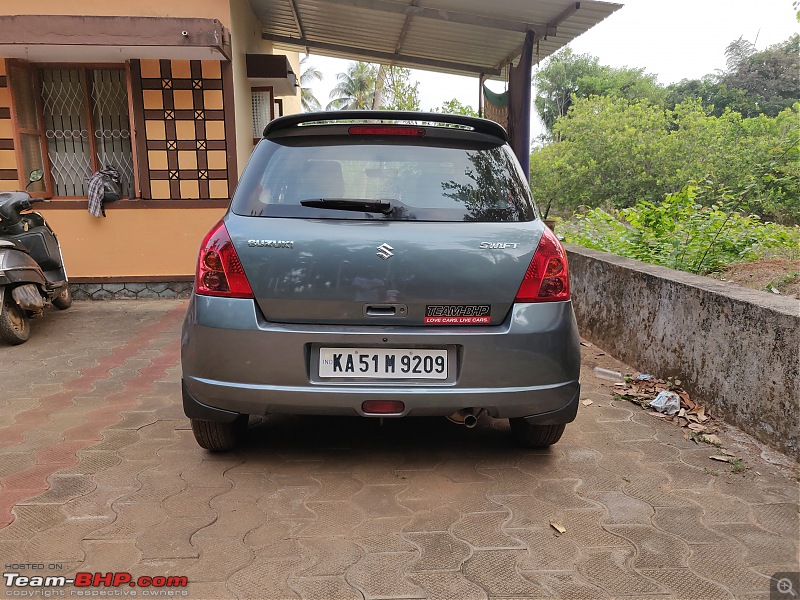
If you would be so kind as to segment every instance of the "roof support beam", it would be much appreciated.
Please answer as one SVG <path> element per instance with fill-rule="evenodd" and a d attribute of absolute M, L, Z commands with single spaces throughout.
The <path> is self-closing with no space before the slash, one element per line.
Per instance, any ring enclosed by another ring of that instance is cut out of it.
<path fill-rule="evenodd" d="M 294 38 L 262 33 L 262 39 L 293 47 L 301 47 L 339 53 L 363 58 L 387 64 L 398 63 L 414 67 L 440 69 L 456 72 L 472 73 L 478 75 L 482 73 L 489 75 L 497 76 L 501 75 L 501 70 L 488 68 L 480 65 L 471 65 L 455 62 L 427 58 L 397 53 L 376 51 L 344 45 L 325 42 L 312 41 L 305 38 Z"/>
<path fill-rule="evenodd" d="M 292 13 L 298 33 L 300 38 L 305 39 L 306 35 L 300 16 L 296 0 L 289 0 L 291 5 Z M 305 49 L 305 54 L 310 54 L 309 49 L 307 46 Z"/>
<path fill-rule="evenodd" d="M 531 29 L 544 32 L 549 26 L 542 24 L 525 23 L 482 15 L 454 11 L 450 10 L 429 8 L 417 6 L 416 3 L 410 5 L 386 0 L 321 0 L 325 3 L 397 14 L 404 14 L 411 17 L 418 17 L 495 29 L 524 33 Z M 555 35 L 555 30 L 549 33 Z"/>
<path fill-rule="evenodd" d="M 557 27 L 580 9 L 581 2 L 574 2 L 563 11 L 544 28 L 537 30 L 535 27 L 531 28 L 535 33 L 534 42 L 535 43 L 544 38 L 546 38 L 550 35 L 557 36 Z M 524 42 L 494 68 L 500 71 L 506 64 L 510 64 L 515 58 L 521 54 L 524 47 Z"/>
<path fill-rule="evenodd" d="M 401 52 L 412 18 L 412 14 L 407 12 L 403 26 L 400 33 L 398 37 L 398 41 L 395 48 L 395 52 L 396 54 Z M 419 0 L 411 0 L 410 6 L 413 7 L 418 6 Z"/>

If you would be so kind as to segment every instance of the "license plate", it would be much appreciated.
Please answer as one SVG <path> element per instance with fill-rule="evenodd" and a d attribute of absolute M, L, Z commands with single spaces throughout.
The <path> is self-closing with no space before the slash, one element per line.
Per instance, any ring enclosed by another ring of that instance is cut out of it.
<path fill-rule="evenodd" d="M 443 380 L 448 378 L 447 350 L 409 349 L 343 348 L 321 348 L 319 359 L 319 376 L 325 378 L 360 378 L 383 379 L 424 379 Z"/>

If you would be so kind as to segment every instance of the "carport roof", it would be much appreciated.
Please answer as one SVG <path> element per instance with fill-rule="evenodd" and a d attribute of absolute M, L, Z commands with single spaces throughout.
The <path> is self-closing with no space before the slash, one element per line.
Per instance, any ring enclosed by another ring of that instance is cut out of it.
<path fill-rule="evenodd" d="M 552 54 L 620 8 L 621 4 L 593 0 L 577 2 L 555 0 L 250 0 L 250 4 L 262 23 L 263 38 L 272 41 L 276 47 L 350 59 L 357 59 L 464 75 L 485 75 L 492 78 L 505 77 L 508 65 L 519 56 L 526 31 L 534 30 L 538 44 L 534 51 L 534 60 L 540 60 Z"/>

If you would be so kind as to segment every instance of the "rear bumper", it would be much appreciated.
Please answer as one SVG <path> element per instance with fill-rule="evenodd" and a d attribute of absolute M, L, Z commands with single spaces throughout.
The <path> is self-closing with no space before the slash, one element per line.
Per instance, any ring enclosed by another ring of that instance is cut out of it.
<path fill-rule="evenodd" d="M 575 418 L 579 397 L 580 346 L 571 303 L 516 304 L 501 326 L 446 328 L 378 326 L 327 326 L 272 323 L 264 320 L 253 301 L 195 296 L 191 300 L 184 325 L 182 344 L 182 364 L 185 413 L 191 418 L 226 421 L 240 414 L 264 415 L 269 414 L 365 415 L 360 407 L 365 400 L 400 400 L 406 409 L 396 416 L 445 416 L 464 408 L 484 408 L 495 418 L 526 417 L 535 424 L 567 423 Z M 456 376 L 447 382 L 323 382 L 316 378 L 314 353 L 319 346 L 422 348 L 443 347 L 453 348 Z"/>

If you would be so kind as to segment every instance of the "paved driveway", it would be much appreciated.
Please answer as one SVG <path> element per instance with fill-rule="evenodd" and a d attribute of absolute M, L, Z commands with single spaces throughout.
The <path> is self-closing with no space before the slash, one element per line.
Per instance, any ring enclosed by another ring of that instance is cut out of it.
<path fill-rule="evenodd" d="M 31 341 L 21 347 L 0 347 L 0 557 L 8 571 L 26 576 L 116 572 L 142 576 L 186 576 L 188 589 L 102 588 L 94 592 L 174 593 L 192 598 L 328 599 L 341 598 L 770 598 L 770 575 L 798 570 L 798 483 L 795 473 L 766 462 L 748 445 L 721 434 L 727 448 L 743 458 L 748 470 L 733 475 L 729 465 L 708 459 L 717 450 L 685 440 L 679 428 L 655 419 L 634 405 L 611 400 L 609 385 L 591 376 L 593 365 L 625 368 L 594 348 L 585 348 L 583 397 L 593 400 L 552 450 L 532 451 L 510 446 L 506 423 L 483 422 L 471 431 L 440 419 L 392 421 L 271 417 L 251 426 L 248 446 L 236 454 L 212 455 L 197 448 L 180 405 L 179 332 L 185 302 L 179 301 L 76 302 L 73 308 L 34 323 Z M 3 589 L 6 596 L 32 590 L 18 585 Z M 559 536 L 550 521 L 561 523 L 567 532 Z M 87 590 L 68 586 L 66 596 Z"/>

